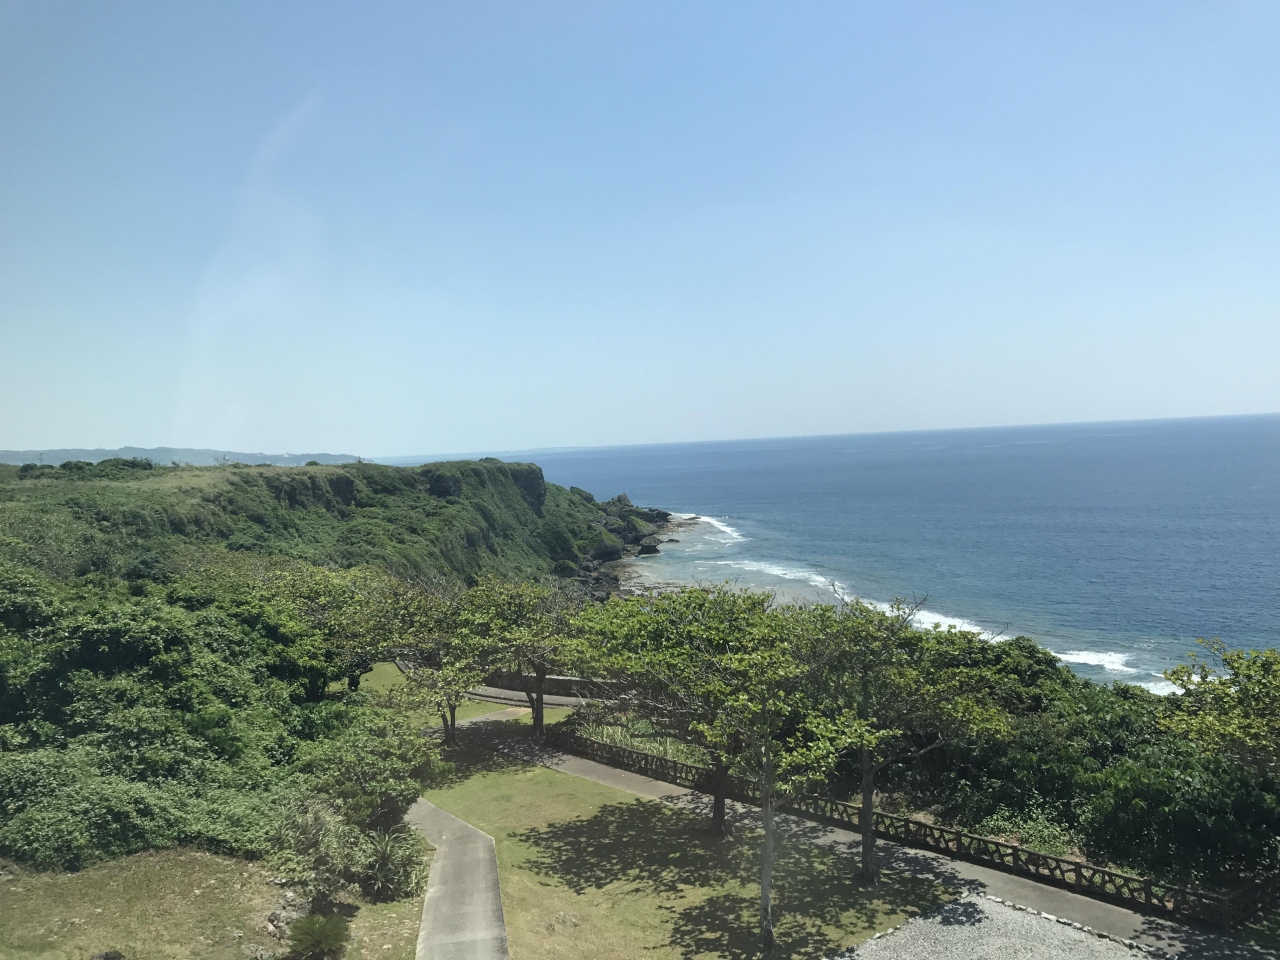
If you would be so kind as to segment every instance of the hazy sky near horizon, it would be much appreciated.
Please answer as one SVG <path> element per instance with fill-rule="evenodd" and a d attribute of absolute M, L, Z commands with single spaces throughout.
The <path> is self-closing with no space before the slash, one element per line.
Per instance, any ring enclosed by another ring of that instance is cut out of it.
<path fill-rule="evenodd" d="M 190 446 L 272 451 L 346 451 L 364 456 L 1278 411 L 1280 400 L 1280 6 L 1273 2 L 823 3 L 740 2 L 173 3 L 0 0 L 0 448 Z"/>

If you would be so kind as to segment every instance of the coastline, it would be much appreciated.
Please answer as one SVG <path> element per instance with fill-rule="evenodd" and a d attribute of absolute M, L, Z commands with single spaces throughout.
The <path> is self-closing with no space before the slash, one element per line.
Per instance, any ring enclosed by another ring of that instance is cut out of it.
<path fill-rule="evenodd" d="M 624 596 L 673 590 L 691 586 L 726 583 L 746 589 L 771 591 L 783 602 L 826 603 L 856 598 L 877 608 L 888 609 L 888 602 L 862 596 L 846 584 L 825 575 L 815 565 L 796 562 L 782 563 L 755 559 L 745 552 L 752 538 L 719 518 L 695 514 L 672 513 L 656 535 L 646 538 L 647 550 L 636 544 L 626 547 L 621 558 L 604 565 L 602 571 L 612 580 L 610 594 Z M 1029 634 L 1076 673 L 1102 683 L 1121 682 L 1139 686 L 1162 696 L 1176 689 L 1160 674 L 1129 665 L 1129 651 L 1077 649 L 1079 645 Z M 1011 624 L 996 630 L 964 618 L 922 609 L 916 618 L 917 626 L 951 628 L 978 633 L 992 642 L 1027 631 L 1011 629 Z"/>

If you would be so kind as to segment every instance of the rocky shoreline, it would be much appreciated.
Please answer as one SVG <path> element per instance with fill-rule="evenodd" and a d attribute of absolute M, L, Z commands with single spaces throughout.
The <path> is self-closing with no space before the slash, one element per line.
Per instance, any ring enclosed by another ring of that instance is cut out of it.
<path fill-rule="evenodd" d="M 628 575 L 629 562 L 637 557 L 658 554 L 663 543 L 679 541 L 672 535 L 690 527 L 701 518 L 676 515 L 662 509 L 635 507 L 624 493 L 600 504 L 605 513 L 602 524 L 621 544 L 598 547 L 589 557 L 580 558 L 571 578 L 581 583 L 586 591 L 597 600 L 605 600 L 612 596 L 628 595 L 643 590 L 636 577 Z M 576 488 L 571 488 L 574 493 L 585 498 L 591 495 Z"/>

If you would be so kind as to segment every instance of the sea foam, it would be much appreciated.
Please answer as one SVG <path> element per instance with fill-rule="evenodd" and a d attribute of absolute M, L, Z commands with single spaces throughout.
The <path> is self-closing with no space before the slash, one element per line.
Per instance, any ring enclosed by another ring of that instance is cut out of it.
<path fill-rule="evenodd" d="M 1118 652 L 1099 652 L 1075 650 L 1062 652 L 1052 651 L 1058 658 L 1067 663 L 1101 667 L 1106 672 L 1127 674 L 1138 673 L 1138 669 L 1126 665 L 1131 655 Z"/>
<path fill-rule="evenodd" d="M 726 523 L 718 519 L 704 516 L 699 519 L 715 528 L 725 535 L 724 537 L 717 537 L 712 535 L 708 535 L 709 539 L 713 539 L 725 543 L 743 542 L 750 539 Z"/>
<path fill-rule="evenodd" d="M 812 569 L 751 560 L 720 560 L 716 561 L 696 561 L 700 565 L 727 566 L 747 571 L 763 573 L 774 577 L 806 583 L 820 592 L 820 597 L 833 594 L 838 599 L 845 601 L 860 599 L 872 607 L 888 612 L 891 608 L 890 603 L 859 598 L 846 585 Z M 944 630 L 951 628 L 963 631 L 972 632 L 994 639 L 994 635 L 980 625 L 965 619 L 922 609 L 915 614 L 914 625 L 924 629 L 938 627 Z"/>

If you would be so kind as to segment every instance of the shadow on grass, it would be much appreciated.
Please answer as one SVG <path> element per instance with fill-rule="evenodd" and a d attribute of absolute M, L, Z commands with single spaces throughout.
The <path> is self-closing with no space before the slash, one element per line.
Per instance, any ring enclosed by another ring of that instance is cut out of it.
<path fill-rule="evenodd" d="M 451 768 L 438 775 L 431 783 L 432 788 L 453 786 L 464 782 L 477 775 L 526 768 L 530 765 L 507 754 L 486 747 L 481 740 L 473 736 L 465 736 L 460 728 L 458 746 L 442 748 L 442 758 Z"/>
<path fill-rule="evenodd" d="M 658 898 L 672 917 L 671 945 L 687 957 L 707 953 L 735 960 L 758 957 L 759 833 L 741 826 L 725 839 L 709 839 L 699 814 L 649 800 L 605 805 L 592 817 L 529 829 L 514 837 L 533 850 L 526 866 L 534 872 L 557 881 L 579 894 L 621 881 Z M 868 934 L 885 926 L 889 915 L 920 912 L 941 904 L 948 896 L 935 882 L 890 870 L 874 887 L 857 880 L 856 844 L 815 844 L 802 828 L 796 828 L 780 843 L 775 882 L 775 928 L 779 956 L 822 957 L 840 949 L 842 931 L 859 928 Z M 815 836 L 824 830 L 814 825 Z"/>

